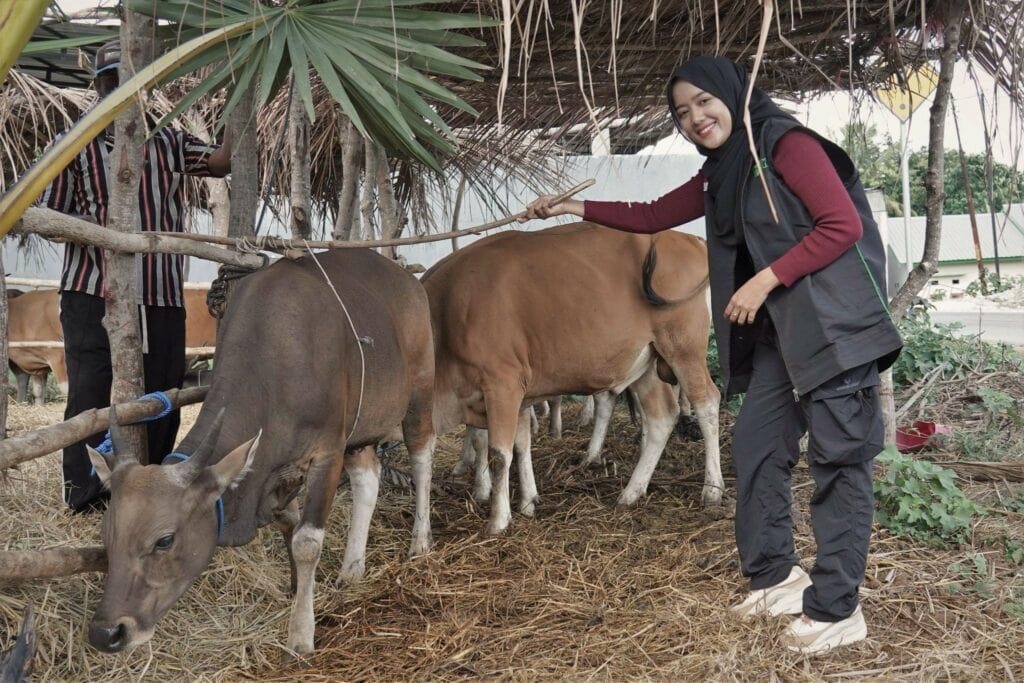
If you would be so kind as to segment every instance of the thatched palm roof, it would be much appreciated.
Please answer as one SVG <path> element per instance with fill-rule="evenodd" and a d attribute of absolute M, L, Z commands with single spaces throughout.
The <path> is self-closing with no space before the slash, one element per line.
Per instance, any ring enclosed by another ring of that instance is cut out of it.
<path fill-rule="evenodd" d="M 764 10 L 756 0 L 520 0 L 506 4 L 505 0 L 455 0 L 437 3 L 436 9 L 484 14 L 505 19 L 504 27 L 478 31 L 484 46 L 460 52 L 492 68 L 482 84 L 452 83 L 448 85 L 481 112 L 475 120 L 455 112 L 445 113 L 460 133 L 462 151 L 451 165 L 478 178 L 511 174 L 534 179 L 539 186 L 551 185 L 541 158 L 552 146 L 567 151 L 587 151 L 596 128 L 610 128 L 613 151 L 629 153 L 671 132 L 663 100 L 665 78 L 676 65 L 693 55 L 719 52 L 749 66 L 757 49 Z M 1024 88 L 1017 69 L 1024 56 L 1023 0 L 781 0 L 769 32 L 758 84 L 773 94 L 797 98 L 830 90 L 872 91 L 912 66 L 934 58 L 950 1 L 965 3 L 962 54 L 994 76 L 1017 105 L 1024 103 Z M 340 185 L 342 135 L 336 106 L 324 96 L 312 134 L 313 197 L 330 207 Z M 267 170 L 281 157 L 276 142 L 287 104 L 281 97 L 262 116 L 261 132 Z M 398 169 L 409 185 L 402 192 L 412 202 L 424 196 L 423 175 L 400 163 Z M 39 148 L 48 140 L 26 141 L 25 149 Z M 9 115 L 0 123 L 5 130 L 16 124 Z"/>
<path fill-rule="evenodd" d="M 456 90 L 482 112 L 474 124 L 483 128 L 501 121 L 509 129 L 571 130 L 575 124 L 591 124 L 570 135 L 589 139 L 594 123 L 592 109 L 601 125 L 613 118 L 629 119 L 613 135 L 628 149 L 636 138 L 670 131 L 664 104 L 664 83 L 671 70 L 691 56 L 720 53 L 750 67 L 756 52 L 763 14 L 761 3 L 754 0 L 520 0 L 510 18 L 512 39 L 503 52 L 508 55 L 507 84 L 502 84 L 503 39 L 497 30 L 481 34 L 487 45 L 468 55 L 496 69 L 482 85 L 454 84 Z M 834 89 L 873 91 L 899 73 L 936 56 L 949 1 L 919 0 L 778 0 L 757 83 L 772 94 L 797 98 Z M 1024 103 L 1024 88 L 1017 70 L 1024 59 L 1023 1 L 967 0 L 961 53 L 994 75 L 1016 103 Z M 444 3 L 448 7 L 503 16 L 500 0 L 466 0 Z"/>

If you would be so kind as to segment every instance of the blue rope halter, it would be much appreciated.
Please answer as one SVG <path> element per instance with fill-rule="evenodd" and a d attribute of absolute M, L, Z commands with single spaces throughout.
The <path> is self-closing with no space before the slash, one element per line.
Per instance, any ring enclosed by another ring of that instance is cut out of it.
<path fill-rule="evenodd" d="M 160 401 L 164 408 L 156 415 L 146 417 L 134 424 L 150 422 L 163 418 L 173 410 L 173 404 L 167 395 L 163 392 L 153 392 L 141 396 L 138 400 L 154 398 Z M 216 502 L 217 524 L 217 541 L 221 539 L 224 523 L 224 511 L 222 498 L 218 497 Z M 109 457 L 113 452 L 113 444 L 109 428 L 103 442 L 94 449 L 105 457 Z M 189 461 L 190 455 L 175 451 L 164 457 L 161 464 L 166 463 L 171 457 L 180 462 Z M 91 474 L 95 474 L 94 467 Z"/>
<path fill-rule="evenodd" d="M 161 411 L 156 415 L 143 418 L 139 422 L 144 423 L 154 421 L 162 418 L 169 414 L 173 409 L 173 404 L 167 395 L 163 392 L 153 392 L 141 396 L 138 400 L 150 398 L 154 398 L 160 401 L 163 407 Z M 109 428 L 105 434 L 104 440 L 94 449 L 106 457 L 111 455 L 113 451 L 112 437 Z"/>

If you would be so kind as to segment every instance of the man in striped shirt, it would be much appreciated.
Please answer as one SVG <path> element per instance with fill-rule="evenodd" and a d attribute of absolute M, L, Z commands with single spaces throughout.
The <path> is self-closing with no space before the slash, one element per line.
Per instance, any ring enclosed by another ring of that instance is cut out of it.
<path fill-rule="evenodd" d="M 105 255 L 99 247 L 67 243 L 60 286 L 60 313 L 69 378 L 66 419 L 92 408 L 109 406 L 112 377 L 109 341 L 101 322 L 105 313 L 104 293 Z M 168 254 L 136 254 L 136 295 L 140 310 L 146 392 L 181 387 L 185 369 L 184 256 Z M 141 232 L 183 232 L 183 175 L 224 177 L 230 170 L 230 139 L 221 147 L 211 146 L 186 132 L 167 126 L 146 143 L 138 197 Z M 114 133 L 112 125 L 90 142 L 48 187 L 40 200 L 49 208 L 101 225 L 106 225 L 109 200 L 108 182 Z M 64 500 L 76 513 L 99 507 L 108 497 L 92 470 L 84 444 L 98 445 L 99 435 L 65 448 L 63 454 Z M 180 420 L 178 410 L 164 418 L 147 424 L 148 451 L 151 462 L 158 462 L 173 449 Z M 100 100 L 117 87 L 120 49 L 116 40 L 101 47 L 96 56 L 94 85 Z"/>

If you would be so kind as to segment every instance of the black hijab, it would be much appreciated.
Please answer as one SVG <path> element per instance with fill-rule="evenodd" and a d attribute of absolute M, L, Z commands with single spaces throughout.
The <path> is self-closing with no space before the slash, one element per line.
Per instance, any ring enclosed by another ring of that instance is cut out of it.
<path fill-rule="evenodd" d="M 743 67 L 723 57 L 701 56 L 686 62 L 675 70 L 667 85 L 667 99 L 671 115 L 679 132 L 683 130 L 676 114 L 672 93 L 673 86 L 679 81 L 686 81 L 722 100 L 732 116 L 732 131 L 725 143 L 716 149 L 708 149 L 693 141 L 698 150 L 706 159 L 701 171 L 709 183 L 708 188 L 714 200 L 715 210 L 708 226 L 724 244 L 734 245 L 743 241 L 740 213 L 744 180 L 754 170 L 742 117 L 749 76 Z M 755 141 L 763 124 L 773 120 L 783 120 L 790 123 L 797 122 L 795 118 L 781 110 L 764 91 L 754 86 L 749 107 Z"/>

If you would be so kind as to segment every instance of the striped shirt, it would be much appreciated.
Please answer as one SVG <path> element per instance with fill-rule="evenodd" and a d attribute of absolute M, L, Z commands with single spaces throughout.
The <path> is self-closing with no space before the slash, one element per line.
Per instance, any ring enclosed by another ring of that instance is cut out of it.
<path fill-rule="evenodd" d="M 140 225 L 136 228 L 149 232 L 183 232 L 184 187 L 182 174 L 209 176 L 208 157 L 216 148 L 185 132 L 165 126 L 147 142 L 139 191 Z M 39 202 L 59 212 L 91 217 L 100 225 L 106 226 L 109 200 L 108 178 L 114 135 L 105 133 L 92 140 L 46 189 Z M 184 256 L 175 254 L 148 253 L 135 255 L 137 302 L 144 305 L 183 307 Z M 105 253 L 98 247 L 66 243 L 60 289 L 104 297 Z"/>

